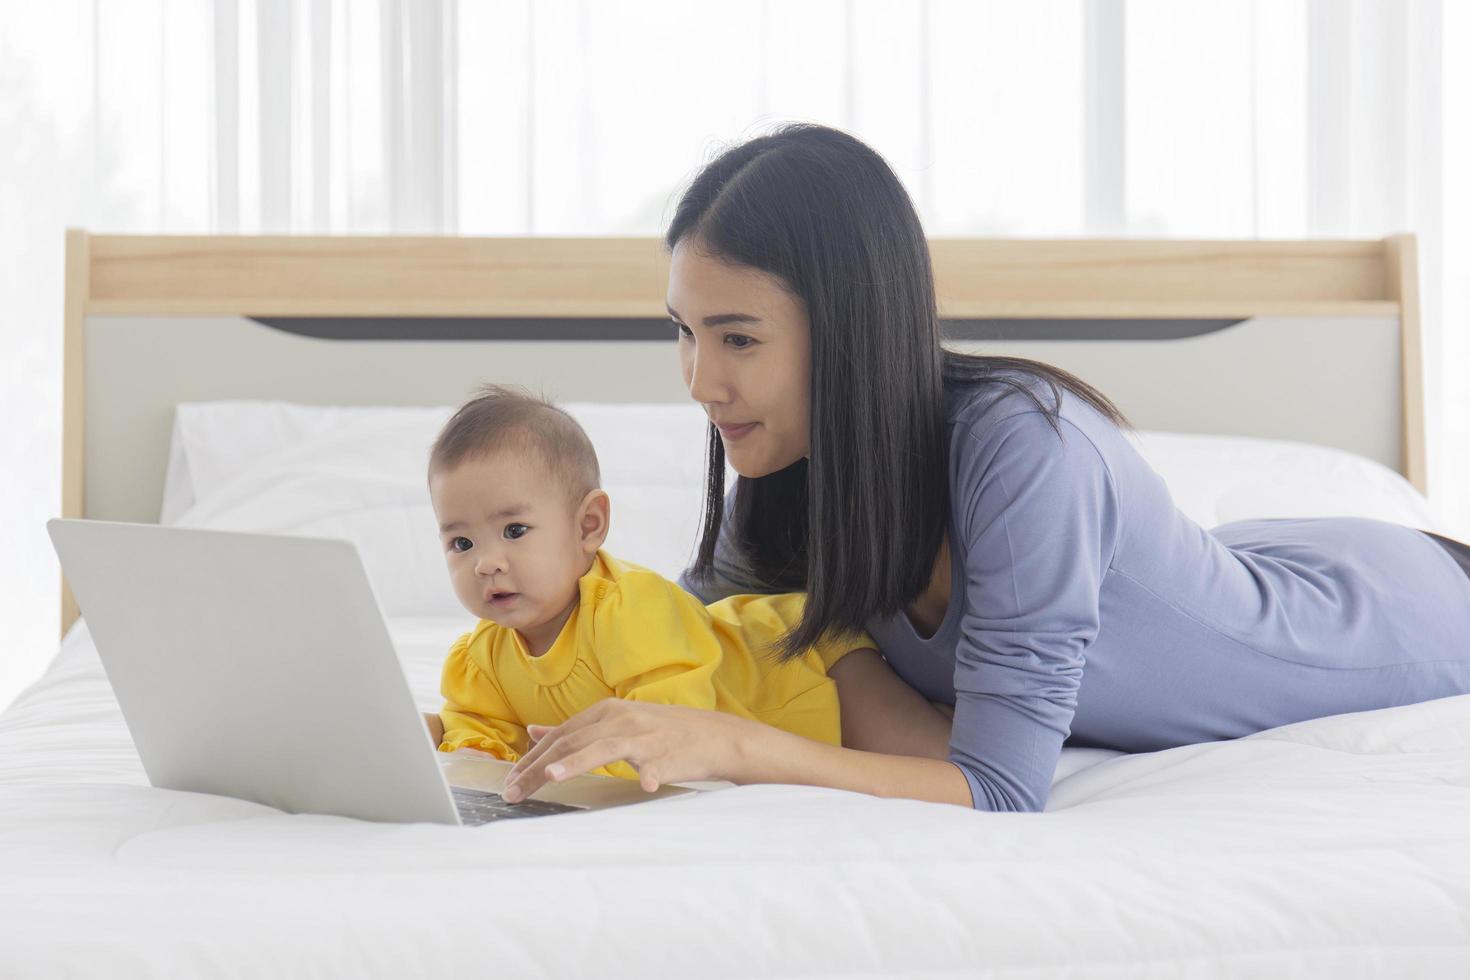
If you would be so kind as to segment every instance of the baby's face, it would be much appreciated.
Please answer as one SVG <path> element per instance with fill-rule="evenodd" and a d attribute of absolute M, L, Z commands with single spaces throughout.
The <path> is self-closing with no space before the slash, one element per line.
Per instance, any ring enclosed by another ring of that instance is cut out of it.
<path fill-rule="evenodd" d="M 502 452 L 480 459 L 464 461 L 450 471 L 431 474 L 430 495 L 440 528 L 440 539 L 456 594 L 466 609 L 478 617 L 524 632 L 558 618 L 578 596 L 578 580 L 587 570 L 589 556 L 578 533 L 574 510 L 556 479 L 540 461 L 515 452 Z"/>

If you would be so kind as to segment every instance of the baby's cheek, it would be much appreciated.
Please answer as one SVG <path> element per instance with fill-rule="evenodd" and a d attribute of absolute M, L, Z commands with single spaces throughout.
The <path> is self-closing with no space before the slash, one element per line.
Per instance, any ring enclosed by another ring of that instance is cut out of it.
<path fill-rule="evenodd" d="M 468 602 L 478 597 L 472 587 L 472 583 L 457 569 L 451 565 L 449 571 L 455 592 L 463 602 Z"/>

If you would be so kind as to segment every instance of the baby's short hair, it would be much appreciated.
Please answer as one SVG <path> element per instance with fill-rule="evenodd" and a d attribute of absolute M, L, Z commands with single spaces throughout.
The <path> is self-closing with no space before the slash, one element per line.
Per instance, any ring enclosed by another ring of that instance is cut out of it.
<path fill-rule="evenodd" d="M 470 459 L 477 459 L 507 448 L 538 453 L 552 474 L 560 481 L 573 506 L 589 491 L 600 488 L 600 471 L 595 449 L 582 427 L 567 412 L 546 400 L 518 387 L 493 384 L 481 385 L 476 396 L 458 409 L 439 434 L 430 452 L 429 474 L 445 472 Z"/>

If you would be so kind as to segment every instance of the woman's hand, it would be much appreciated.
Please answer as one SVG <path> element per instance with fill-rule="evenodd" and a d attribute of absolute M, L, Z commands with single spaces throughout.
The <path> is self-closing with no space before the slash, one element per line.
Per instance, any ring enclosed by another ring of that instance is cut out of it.
<path fill-rule="evenodd" d="M 778 783 L 832 787 L 870 794 L 971 806 L 973 801 L 967 779 L 959 768 L 948 761 L 859 750 L 818 742 L 752 720 L 701 708 L 605 699 L 555 727 L 527 726 L 535 745 L 513 766 L 501 793 L 512 804 L 527 798 L 549 781 L 559 782 L 623 759 L 639 771 L 641 786 L 650 792 L 667 783 L 716 778 L 738 783 Z"/>
<path fill-rule="evenodd" d="M 509 772 L 501 795 L 512 804 L 530 796 L 549 781 L 560 782 L 622 759 L 639 771 L 641 786 L 650 793 L 667 783 L 718 778 L 736 781 L 746 738 L 766 726 L 735 716 L 699 708 L 628 701 L 609 697 L 554 727 L 531 725 L 526 729 L 534 744 Z"/>

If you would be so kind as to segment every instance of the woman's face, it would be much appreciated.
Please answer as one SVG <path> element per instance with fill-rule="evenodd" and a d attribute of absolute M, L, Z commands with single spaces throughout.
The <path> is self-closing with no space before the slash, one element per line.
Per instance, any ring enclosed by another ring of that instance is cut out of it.
<path fill-rule="evenodd" d="M 696 243 L 686 239 L 673 248 L 667 298 L 668 311 L 678 327 L 681 368 L 688 391 L 718 428 L 729 463 L 739 475 L 752 479 L 776 472 L 810 455 L 810 326 L 804 304 L 769 275 L 750 267 L 730 264 L 702 252 Z"/>

